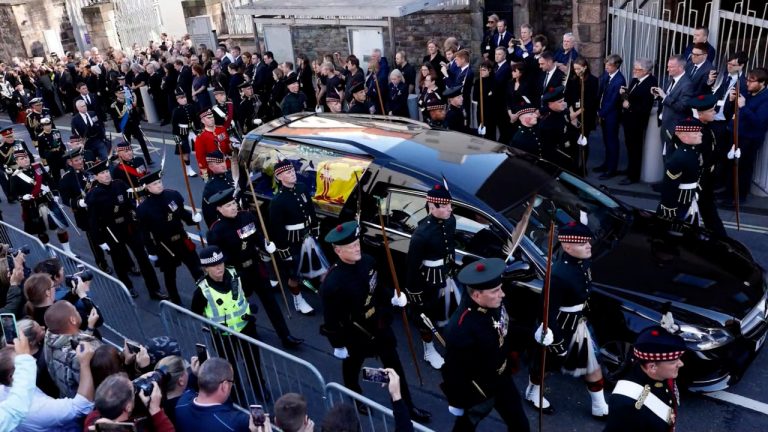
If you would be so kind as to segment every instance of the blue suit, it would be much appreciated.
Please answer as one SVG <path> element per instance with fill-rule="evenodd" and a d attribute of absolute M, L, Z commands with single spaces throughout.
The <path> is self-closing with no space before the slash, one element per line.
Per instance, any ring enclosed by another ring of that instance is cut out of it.
<path fill-rule="evenodd" d="M 615 174 L 617 169 L 619 153 L 619 134 L 621 106 L 622 100 L 620 96 L 620 88 L 627 85 L 625 79 L 621 72 L 616 72 L 612 79 L 605 71 L 599 80 L 599 92 L 600 100 L 598 110 L 598 116 L 600 117 L 606 154 L 604 165 L 606 169 L 606 173 L 610 175 Z"/>

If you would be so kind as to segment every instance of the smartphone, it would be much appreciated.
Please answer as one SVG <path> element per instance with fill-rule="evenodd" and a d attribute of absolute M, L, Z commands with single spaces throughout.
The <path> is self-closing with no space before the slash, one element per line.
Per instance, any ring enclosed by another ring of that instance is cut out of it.
<path fill-rule="evenodd" d="M 126 345 L 130 353 L 135 354 L 137 354 L 140 350 L 141 346 L 137 343 L 126 339 Z"/>
<path fill-rule="evenodd" d="M 376 368 L 364 367 L 362 371 L 362 380 L 366 381 L 378 383 L 389 383 L 389 378 L 387 373 L 384 369 Z"/>
<path fill-rule="evenodd" d="M 14 314 L 8 313 L 0 314 L 0 320 L 2 323 L 3 334 L 5 338 L 7 344 L 13 344 L 14 339 L 18 337 L 18 330 Z"/>
<path fill-rule="evenodd" d="M 198 343 L 196 345 L 196 352 L 198 360 L 198 364 L 202 365 L 202 363 L 206 361 L 208 357 L 207 353 L 207 349 L 206 345 Z"/>
<path fill-rule="evenodd" d="M 123 422 L 116 422 L 114 423 L 97 423 L 95 424 L 97 432 L 136 432 L 137 430 L 135 423 Z"/>
<path fill-rule="evenodd" d="M 262 405 L 249 405 L 250 413 L 253 419 L 254 426 L 258 427 L 260 426 L 264 426 L 266 418 Z"/>

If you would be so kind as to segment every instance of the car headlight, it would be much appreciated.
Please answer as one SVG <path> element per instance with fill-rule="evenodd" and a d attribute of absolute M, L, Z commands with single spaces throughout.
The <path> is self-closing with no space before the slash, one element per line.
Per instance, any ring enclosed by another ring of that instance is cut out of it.
<path fill-rule="evenodd" d="M 710 350 L 721 346 L 731 342 L 734 338 L 727 330 L 723 329 L 704 328 L 690 325 L 681 325 L 679 334 L 691 348 L 699 350 Z"/>

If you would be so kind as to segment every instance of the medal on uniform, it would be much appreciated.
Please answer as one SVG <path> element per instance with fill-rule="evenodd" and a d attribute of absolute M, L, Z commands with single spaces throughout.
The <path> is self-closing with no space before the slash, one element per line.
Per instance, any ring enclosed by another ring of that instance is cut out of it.
<path fill-rule="evenodd" d="M 178 208 L 178 206 L 175 201 L 172 201 L 168 203 L 168 206 L 171 211 L 171 212 L 175 212 Z"/>
<path fill-rule="evenodd" d="M 124 202 L 124 196 L 122 195 L 118 195 L 117 198 L 118 203 L 121 204 Z M 117 205 L 116 207 L 116 212 L 117 210 Z"/>
<path fill-rule="evenodd" d="M 255 233 L 256 231 L 256 227 L 254 223 L 253 222 L 237 230 L 238 238 L 243 239 Z"/>

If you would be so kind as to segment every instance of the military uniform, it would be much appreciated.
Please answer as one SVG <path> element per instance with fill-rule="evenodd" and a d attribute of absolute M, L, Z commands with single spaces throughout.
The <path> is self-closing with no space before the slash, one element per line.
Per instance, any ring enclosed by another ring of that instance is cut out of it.
<path fill-rule="evenodd" d="M 179 149 L 185 155 L 189 155 L 191 151 L 189 141 L 191 132 L 197 131 L 201 129 L 199 117 L 196 107 L 192 104 L 188 103 L 184 105 L 177 105 L 173 111 L 171 120 L 172 128 L 172 133 L 179 147 L 175 148 L 175 153 L 179 155 Z M 183 88 L 176 88 L 176 97 L 185 96 Z"/>
<path fill-rule="evenodd" d="M 701 160 L 699 186 L 700 191 L 697 202 L 700 212 L 701 219 L 705 227 L 722 237 L 727 237 L 726 231 L 717 210 L 714 191 L 716 180 L 716 168 L 718 156 L 717 149 L 717 140 L 716 135 L 709 123 L 702 122 L 702 144 L 695 147 L 702 155 Z M 700 112 L 713 109 L 717 102 L 716 96 L 710 94 L 695 97 L 691 102 L 692 108 Z"/>
<path fill-rule="evenodd" d="M 206 159 L 201 155 L 205 155 L 218 149 L 227 159 L 227 169 L 231 168 L 231 162 L 229 158 L 232 154 L 232 149 L 230 145 L 230 139 L 226 129 L 222 126 L 216 125 L 213 130 L 203 129 L 195 140 L 194 148 L 197 159 L 198 166 L 202 175 L 207 178 L 207 164 Z M 211 116 L 211 111 L 209 110 L 200 114 L 200 118 Z"/>
<path fill-rule="evenodd" d="M 512 378 L 511 354 L 519 343 L 515 340 L 516 332 L 510 331 L 509 317 L 503 304 L 495 308 L 483 307 L 467 295 L 458 310 L 452 316 L 444 332 L 446 344 L 445 364 L 442 369 L 443 381 L 442 387 L 449 405 L 449 412 L 457 417 L 452 431 L 459 432 L 474 431 L 480 421 L 495 408 L 510 431 L 529 431 L 529 426 L 519 395 Z M 482 259 L 465 267 L 457 276 L 460 282 L 475 290 L 495 289 L 501 286 L 501 276 L 505 267 L 504 262 L 498 258 Z"/>
<path fill-rule="evenodd" d="M 446 114 L 447 103 L 437 91 L 429 91 L 424 88 L 418 100 L 418 104 L 422 114 L 423 120 L 431 126 L 436 127 L 442 127 Z"/>
<path fill-rule="evenodd" d="M 357 93 L 366 90 L 365 83 L 363 82 L 358 82 L 353 84 L 350 88 L 349 96 L 350 100 L 347 109 L 347 113 L 354 114 L 373 114 L 377 111 L 375 107 L 367 98 L 364 102 L 360 102 L 353 97 Z"/>
<path fill-rule="evenodd" d="M 675 378 L 663 377 L 651 378 L 642 367 L 643 362 L 677 362 L 686 351 L 686 344 L 680 336 L 670 333 L 666 327 L 652 326 L 642 331 L 634 345 L 633 354 L 637 362 L 627 377 L 618 381 L 609 402 L 610 412 L 604 432 L 674 432 L 676 424 L 680 397 Z"/>
<path fill-rule="evenodd" d="M 243 133 L 247 133 L 260 125 L 261 123 L 259 116 L 262 104 L 261 99 L 256 95 L 246 96 L 244 95 L 237 110 L 238 122 Z M 251 82 L 244 82 L 240 87 L 242 89 L 246 87 L 251 87 Z"/>
<path fill-rule="evenodd" d="M 541 115 L 537 126 L 540 139 L 543 144 L 543 158 L 548 160 L 570 170 L 575 170 L 575 165 L 573 160 L 565 150 L 573 144 L 568 141 L 569 120 L 569 110 L 567 109 L 561 112 L 547 110 Z M 563 100 L 565 88 L 561 86 L 554 88 L 550 88 L 542 97 L 542 103 L 545 107 L 549 102 L 555 102 Z"/>
<path fill-rule="evenodd" d="M 232 102 L 227 100 L 222 103 L 216 103 L 211 109 L 211 111 L 215 120 L 215 125 L 223 127 L 225 131 L 229 131 L 232 126 L 234 118 L 234 106 Z M 222 91 L 224 89 L 218 89 L 214 93 Z"/>
<path fill-rule="evenodd" d="M 181 301 L 176 282 L 176 268 L 182 263 L 186 266 L 195 281 L 203 276 L 198 256 L 195 252 L 195 245 L 188 236 L 183 225 L 193 225 L 200 220 L 200 215 L 194 215 L 184 208 L 184 200 L 179 192 L 165 188 L 160 194 L 146 193 L 146 197 L 137 208 L 137 214 L 142 235 L 147 252 L 150 256 L 151 261 L 153 256 L 164 277 L 165 288 L 174 303 L 181 305 Z M 160 171 L 142 177 L 141 182 L 145 187 L 155 181 L 160 180 Z"/>
<path fill-rule="evenodd" d="M 366 358 L 378 357 L 385 367 L 394 369 L 400 378 L 402 397 L 411 410 L 412 418 L 418 421 L 429 419 L 429 413 L 414 408 L 406 378 L 396 347 L 396 339 L 391 327 L 392 319 L 392 305 L 390 299 L 394 293 L 383 285 L 378 284 L 377 266 L 373 257 L 362 253 L 360 259 L 353 263 L 346 263 L 340 260 L 331 267 L 320 289 L 324 307 L 324 323 L 321 328 L 321 333 L 325 335 L 334 349 L 334 356 L 343 359 L 342 368 L 343 380 L 346 387 L 358 393 L 362 393 L 358 377 L 362 365 Z M 359 240 L 359 228 L 356 222 L 348 222 L 333 229 L 326 235 L 325 240 L 336 246 L 344 246 Z"/>
<path fill-rule="evenodd" d="M 219 215 L 219 219 L 212 224 L 207 234 L 208 244 L 217 246 L 223 251 L 226 264 L 236 269 L 245 286 L 245 293 L 248 297 L 255 291 L 259 297 L 270 320 L 276 332 L 286 346 L 298 345 L 300 340 L 291 336 L 284 318 L 268 281 L 262 276 L 266 271 L 262 258 L 262 249 L 265 249 L 263 233 L 259 229 L 259 221 L 253 213 L 248 211 L 239 211 L 235 217 L 231 218 Z M 214 209 L 233 201 L 234 190 L 228 189 L 211 196 L 210 203 Z"/>
<path fill-rule="evenodd" d="M 230 170 L 221 173 L 217 174 L 210 173 L 203 190 L 202 199 L 202 212 L 204 221 L 209 228 L 218 218 L 218 214 L 215 207 L 210 202 L 211 198 L 219 192 L 229 189 L 235 189 L 235 183 Z M 214 162 L 224 163 L 225 160 L 223 154 L 217 150 L 206 155 L 207 164 Z"/>
<path fill-rule="evenodd" d="M 46 162 L 49 168 L 49 172 L 52 178 L 52 186 L 57 189 L 61 178 L 61 171 L 66 168 L 65 162 L 63 157 L 67 149 L 62 140 L 60 131 L 56 129 L 46 132 L 44 127 L 37 136 L 37 145 L 39 154 Z M 50 122 L 50 119 L 46 119 L 46 120 Z"/>
<path fill-rule="evenodd" d="M 50 110 L 42 106 L 42 99 L 38 98 L 35 98 L 30 101 L 31 108 L 27 110 L 27 113 L 25 123 L 26 128 L 30 136 L 30 140 L 36 149 L 38 146 L 38 135 L 42 130 L 41 120 L 46 117 L 50 119 Z M 37 107 L 40 110 L 36 110 Z"/>
<path fill-rule="evenodd" d="M 94 241 L 104 250 L 110 252 L 117 277 L 129 290 L 134 297 L 138 296 L 134 290 L 132 282 L 128 276 L 130 259 L 128 248 L 132 252 L 138 264 L 151 298 L 156 299 L 168 299 L 167 295 L 162 292 L 154 269 L 140 240 L 135 211 L 135 202 L 128 194 L 128 185 L 120 180 L 113 180 L 108 184 L 104 184 L 98 181 L 94 181 L 93 186 L 86 196 L 85 201 L 89 211 L 89 225 Z M 94 176 L 107 169 L 106 160 L 91 167 L 89 171 Z"/>
<path fill-rule="evenodd" d="M 126 142 L 130 143 L 134 136 L 139 143 L 143 154 L 148 164 L 153 164 L 144 134 L 140 127 L 140 123 L 142 119 L 141 113 L 134 103 L 134 99 L 121 101 L 117 100 L 111 104 L 110 109 L 116 131 L 122 134 Z M 118 90 L 115 94 L 123 94 L 122 90 Z"/>
<path fill-rule="evenodd" d="M 23 140 L 17 140 L 9 141 L 12 139 L 14 132 L 12 127 L 7 127 L 0 130 L 0 134 L 3 140 L 0 144 L 0 184 L 9 202 L 15 202 L 16 199 L 11 192 L 10 187 L 10 176 L 17 167 L 16 160 L 14 156 L 15 149 L 24 149 L 28 155 L 30 161 L 34 160 L 34 157 Z"/>
<path fill-rule="evenodd" d="M 665 164 L 665 174 L 662 185 L 661 198 L 657 211 L 664 219 L 681 221 L 688 220 L 692 222 L 698 217 L 698 208 L 697 201 L 701 168 L 703 161 L 701 154 L 694 145 L 684 145 L 676 135 L 672 141 L 677 143 L 677 149 L 667 160 Z M 702 131 L 701 123 L 694 119 L 686 119 L 676 126 L 675 132 L 691 132 Z"/>
<path fill-rule="evenodd" d="M 448 101 L 447 110 L 443 124 L 443 127 L 447 129 L 460 132 L 469 133 L 469 129 L 467 125 L 467 121 L 466 112 L 463 106 L 456 106 L 451 104 L 450 100 L 461 95 L 462 93 L 462 87 L 460 86 L 450 88 L 446 89 L 443 95 L 446 100 Z"/>
<path fill-rule="evenodd" d="M 144 195 L 143 191 L 143 187 L 140 183 L 140 179 L 148 173 L 147 165 L 142 157 L 136 156 L 129 160 L 125 161 L 118 156 L 117 161 L 113 166 L 111 172 L 113 179 L 123 181 L 129 188 L 129 192 L 135 200 Z M 128 151 L 132 152 L 132 146 L 127 142 L 122 142 L 117 147 L 117 151 Z"/>
<path fill-rule="evenodd" d="M 535 114 L 536 109 L 531 103 L 521 102 L 513 107 L 514 112 L 518 119 L 519 126 L 510 143 L 511 146 L 535 155 L 540 158 L 544 158 L 544 148 L 540 137 L 538 128 L 535 125 L 531 127 L 523 125 L 519 119 L 524 115 Z"/>

